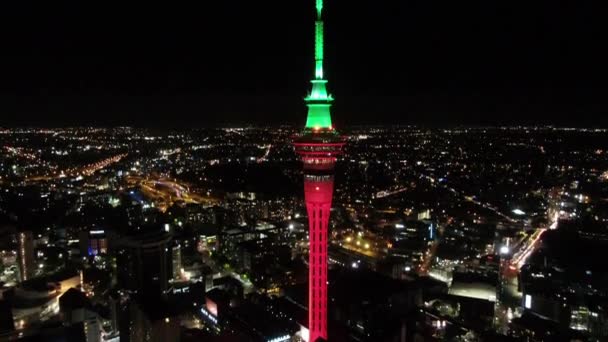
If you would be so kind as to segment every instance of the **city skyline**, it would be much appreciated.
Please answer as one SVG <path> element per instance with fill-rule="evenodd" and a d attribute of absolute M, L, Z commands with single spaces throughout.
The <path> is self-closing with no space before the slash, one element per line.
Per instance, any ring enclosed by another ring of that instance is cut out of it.
<path fill-rule="evenodd" d="M 0 29 L 6 26 L 5 53 L 0 59 L 0 111 L 0 340 L 22 341 L 109 342 L 410 342 L 599 342 L 608 340 L 608 188 L 608 100 L 604 93 L 606 44 L 599 44 L 598 13 L 590 5 L 544 2 L 529 4 L 479 2 L 442 4 L 434 1 L 381 2 L 317 0 L 255 2 L 238 0 L 230 2 L 112 7 L 83 2 L 36 5 L 19 2 L 0 5 Z"/>
<path fill-rule="evenodd" d="M 0 336 L 67 336 L 73 331 L 103 332 L 103 342 L 126 337 L 138 342 L 145 334 L 160 330 L 161 341 L 195 341 L 230 337 L 246 341 L 299 341 L 306 336 L 309 265 L 309 225 L 331 216 L 327 228 L 327 322 L 329 340 L 382 341 L 400 336 L 437 340 L 493 341 L 497 339 L 549 341 L 556 333 L 599 342 L 606 337 L 606 266 L 602 257 L 608 238 L 608 145 L 608 129 L 486 128 L 422 129 L 413 127 L 375 126 L 339 131 L 348 138 L 332 179 L 327 170 L 302 169 L 302 161 L 289 142 L 302 133 L 301 128 L 234 128 L 161 132 L 149 129 L 123 128 L 14 129 L 0 131 L 0 198 L 1 290 L 7 295 L 0 303 Z M 84 305 L 90 318 L 84 330 L 77 314 Z M 61 284 L 51 293 L 41 283 Z M 309 211 L 308 204 L 324 209 Z M 306 140 L 298 151 L 306 152 Z"/>

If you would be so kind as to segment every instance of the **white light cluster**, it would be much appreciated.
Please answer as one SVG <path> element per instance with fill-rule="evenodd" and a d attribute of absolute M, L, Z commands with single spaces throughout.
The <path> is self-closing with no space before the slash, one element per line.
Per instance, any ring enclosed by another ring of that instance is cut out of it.
<path fill-rule="evenodd" d="M 201 312 L 214 323 L 217 324 L 218 322 L 217 318 L 215 317 L 211 314 L 204 309 L 206 308 L 201 308 Z"/>
<path fill-rule="evenodd" d="M 290 339 L 290 337 L 289 335 L 285 335 L 280 337 L 279 337 L 268 340 L 267 342 L 281 342 L 286 341 Z"/>
<path fill-rule="evenodd" d="M 524 307 L 527 309 L 531 309 L 532 305 L 532 299 L 531 295 L 526 294 L 525 297 Z"/>

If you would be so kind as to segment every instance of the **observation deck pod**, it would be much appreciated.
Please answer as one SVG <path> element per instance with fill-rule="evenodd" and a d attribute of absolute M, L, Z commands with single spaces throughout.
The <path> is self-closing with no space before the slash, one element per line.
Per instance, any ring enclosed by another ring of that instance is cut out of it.
<path fill-rule="evenodd" d="M 307 128 L 301 133 L 294 137 L 293 145 L 296 153 L 300 155 L 305 170 L 311 170 L 328 171 L 333 170 L 338 157 L 342 152 L 345 141 L 344 137 L 340 135 L 337 131 L 332 128 L 315 128 L 311 129 Z"/>

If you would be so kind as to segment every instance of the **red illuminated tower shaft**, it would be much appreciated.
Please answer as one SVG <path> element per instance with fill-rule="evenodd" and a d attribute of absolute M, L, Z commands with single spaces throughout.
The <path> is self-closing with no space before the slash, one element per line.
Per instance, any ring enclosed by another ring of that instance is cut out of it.
<path fill-rule="evenodd" d="M 328 297 L 327 292 L 328 230 L 332 200 L 334 181 L 333 175 L 336 158 L 341 152 L 344 143 L 339 135 L 332 129 L 317 129 L 315 130 L 305 130 L 294 143 L 296 151 L 301 157 L 304 165 L 304 190 L 305 200 L 309 222 L 309 291 L 308 315 L 309 342 L 315 342 L 319 337 L 327 340 L 327 307 Z"/>
<path fill-rule="evenodd" d="M 328 228 L 332 197 L 333 189 L 333 176 L 329 175 L 312 175 L 306 174 L 304 180 L 305 201 L 309 220 L 309 313 L 309 341 L 314 341 L 319 337 L 327 338 L 327 246 Z"/>

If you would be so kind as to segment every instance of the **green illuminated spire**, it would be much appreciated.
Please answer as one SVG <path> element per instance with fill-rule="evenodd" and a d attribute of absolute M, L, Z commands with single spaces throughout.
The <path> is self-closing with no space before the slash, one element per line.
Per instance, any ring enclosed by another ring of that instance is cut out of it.
<path fill-rule="evenodd" d="M 332 128 L 330 109 L 331 103 L 334 99 L 327 93 L 326 86 L 327 80 L 324 79 L 323 70 L 323 60 L 324 54 L 323 41 L 324 33 L 322 16 L 323 0 L 316 0 L 317 19 L 315 23 L 315 78 L 311 81 L 312 89 L 310 93 L 305 99 L 308 109 L 308 115 L 306 124 L 306 128 L 317 129 L 328 128 Z"/>

